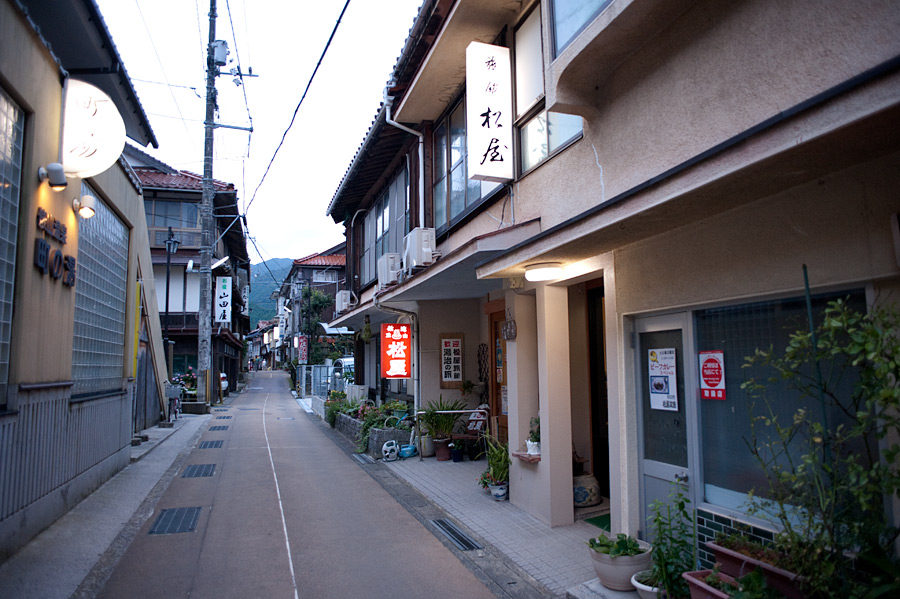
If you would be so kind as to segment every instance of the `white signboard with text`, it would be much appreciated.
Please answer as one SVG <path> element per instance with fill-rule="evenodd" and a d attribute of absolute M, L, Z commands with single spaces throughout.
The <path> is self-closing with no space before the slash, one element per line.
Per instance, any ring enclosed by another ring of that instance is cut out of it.
<path fill-rule="evenodd" d="M 230 324 L 231 320 L 231 304 L 232 302 L 231 277 L 216 277 L 216 289 L 214 299 L 214 307 L 215 315 L 214 322 L 219 323 Z"/>
<path fill-rule="evenodd" d="M 505 182 L 513 178 L 513 137 L 511 63 L 508 48 L 473 41 L 466 49 L 466 88 L 468 177 L 472 179 L 499 182 Z"/>
<path fill-rule="evenodd" d="M 676 354 L 674 348 L 648 349 L 648 367 L 650 398 L 650 407 L 655 410 L 678 411 L 678 404 L 676 370 Z"/>

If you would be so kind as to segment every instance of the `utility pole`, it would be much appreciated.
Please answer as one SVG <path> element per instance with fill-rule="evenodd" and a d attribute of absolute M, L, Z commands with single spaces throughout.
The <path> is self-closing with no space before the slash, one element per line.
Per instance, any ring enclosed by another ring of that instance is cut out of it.
<path fill-rule="evenodd" d="M 213 215 L 213 199 L 214 195 L 213 176 L 213 155 L 214 121 L 216 102 L 215 80 L 219 70 L 215 58 L 216 0 L 210 0 L 207 65 L 206 108 L 204 126 L 204 164 L 200 213 L 202 232 L 202 243 L 200 253 L 200 285 L 198 323 L 198 401 L 209 402 L 208 391 L 211 384 L 210 380 L 212 364 L 211 353 L 211 336 L 212 332 L 211 313 L 211 303 L 212 285 L 211 280 L 212 244 L 215 237 L 215 227 Z"/>

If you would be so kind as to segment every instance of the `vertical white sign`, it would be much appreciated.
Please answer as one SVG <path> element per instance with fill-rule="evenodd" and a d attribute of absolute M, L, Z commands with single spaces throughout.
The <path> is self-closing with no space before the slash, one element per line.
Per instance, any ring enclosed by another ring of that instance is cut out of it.
<path fill-rule="evenodd" d="M 232 300 L 231 277 L 216 277 L 216 290 L 214 298 L 215 323 L 231 323 L 231 308 Z"/>
<path fill-rule="evenodd" d="M 513 179 L 513 135 L 511 65 L 508 48 L 473 41 L 466 49 L 467 154 L 468 177 L 472 179 L 501 182 Z"/>
<path fill-rule="evenodd" d="M 674 348 L 665 348 L 648 350 L 648 366 L 650 397 L 650 408 L 656 410 L 678 411 L 678 405 L 676 371 L 676 354 Z"/>
<path fill-rule="evenodd" d="M 244 286 L 241 291 L 242 302 L 241 315 L 245 316 L 249 316 L 249 300 L 250 286 Z"/>

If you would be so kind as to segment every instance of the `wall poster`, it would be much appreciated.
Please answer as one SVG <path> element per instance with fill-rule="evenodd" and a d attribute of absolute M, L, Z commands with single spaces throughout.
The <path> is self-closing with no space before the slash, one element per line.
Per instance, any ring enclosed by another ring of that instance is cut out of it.
<path fill-rule="evenodd" d="M 676 370 L 676 354 L 674 348 L 648 349 L 648 366 L 650 397 L 650 407 L 655 410 L 678 411 L 678 405 Z"/>
<path fill-rule="evenodd" d="M 464 379 L 463 358 L 464 336 L 460 333 L 443 333 L 440 335 L 441 353 L 441 375 L 440 388 L 460 388 Z"/>

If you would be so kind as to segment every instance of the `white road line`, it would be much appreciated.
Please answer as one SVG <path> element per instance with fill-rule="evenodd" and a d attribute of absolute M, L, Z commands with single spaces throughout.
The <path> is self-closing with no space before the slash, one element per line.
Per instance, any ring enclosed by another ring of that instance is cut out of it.
<path fill-rule="evenodd" d="M 269 395 L 267 394 L 264 401 L 263 412 L 263 426 L 270 463 L 275 485 L 281 517 L 290 570 L 294 592 L 294 598 L 299 599 L 298 591 L 292 556 L 281 495 L 277 475 L 267 432 L 265 410 Z"/>

